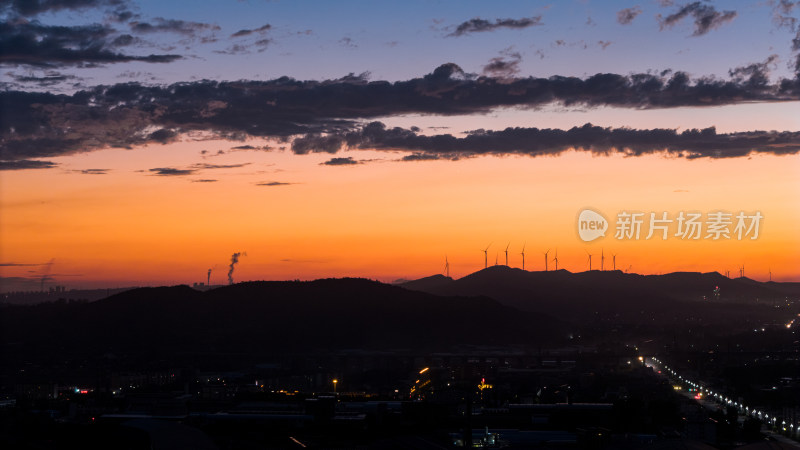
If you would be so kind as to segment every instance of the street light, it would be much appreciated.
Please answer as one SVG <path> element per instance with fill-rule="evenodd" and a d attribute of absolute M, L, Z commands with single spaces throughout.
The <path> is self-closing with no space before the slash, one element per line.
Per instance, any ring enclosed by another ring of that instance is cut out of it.
<path fill-rule="evenodd" d="M 337 390 L 337 387 L 338 379 L 333 379 L 332 381 L 334 390 L 334 394 L 336 394 Z"/>

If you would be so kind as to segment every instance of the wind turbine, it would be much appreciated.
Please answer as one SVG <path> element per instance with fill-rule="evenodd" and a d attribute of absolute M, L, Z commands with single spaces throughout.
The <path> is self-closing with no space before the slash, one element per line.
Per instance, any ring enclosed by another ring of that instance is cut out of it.
<path fill-rule="evenodd" d="M 510 242 L 509 242 L 504 252 L 505 252 L 505 265 L 508 266 L 508 249 L 510 246 Z"/>
<path fill-rule="evenodd" d="M 549 249 L 545 252 L 543 252 L 545 264 L 545 271 L 548 271 L 548 256 L 550 249 Z"/>
<path fill-rule="evenodd" d="M 524 243 L 521 254 L 522 256 L 522 270 L 524 270 L 525 266 L 525 251 L 524 253 L 526 243 Z"/>
<path fill-rule="evenodd" d="M 449 262 L 447 257 L 446 255 L 445 261 L 446 259 L 445 268 L 445 273 L 448 278 L 449 278 Z"/>
<path fill-rule="evenodd" d="M 769 279 L 770 283 L 772 281 L 772 277 L 771 268 L 768 269 L 769 275 Z"/>
<path fill-rule="evenodd" d="M 605 270 L 604 269 L 604 255 L 602 247 L 601 249 L 601 271 Z"/>
<path fill-rule="evenodd" d="M 612 260 L 613 270 L 616 270 L 616 264 L 615 257 L 616 259 L 616 254 L 613 254 L 612 256 Z"/>
<path fill-rule="evenodd" d="M 555 263 L 555 270 L 558 271 L 558 264 L 557 247 L 555 251 L 555 256 L 553 260 Z"/>
<path fill-rule="evenodd" d="M 482 250 L 484 252 L 485 256 L 485 268 L 489 267 L 488 266 L 488 249 L 491 245 L 491 243 L 488 245 L 487 245 L 486 249 Z"/>
<path fill-rule="evenodd" d="M 499 255 L 499 251 L 497 252 L 496 253 L 496 257 L 495 264 L 493 265 L 497 266 L 498 264 Z"/>
<path fill-rule="evenodd" d="M 589 270 L 590 272 L 592 269 L 592 256 L 587 250 L 586 252 L 588 256 Z"/>

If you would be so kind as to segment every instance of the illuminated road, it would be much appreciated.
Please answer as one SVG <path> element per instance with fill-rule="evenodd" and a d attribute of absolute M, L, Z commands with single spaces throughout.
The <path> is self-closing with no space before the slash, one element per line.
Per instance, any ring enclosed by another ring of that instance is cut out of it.
<path fill-rule="evenodd" d="M 757 417 L 763 422 L 761 432 L 771 438 L 787 446 L 800 449 L 800 444 L 794 440 L 781 434 L 773 432 L 771 428 L 781 427 L 784 431 L 792 433 L 800 433 L 800 424 L 790 424 L 783 420 L 778 424 L 779 419 L 775 416 L 771 416 L 763 411 L 752 409 L 721 394 L 704 387 L 702 383 L 695 382 L 684 378 L 666 364 L 656 358 L 643 358 L 643 365 L 652 368 L 671 382 L 682 387 L 680 393 L 689 398 L 694 400 L 707 409 L 714 411 L 726 406 L 734 406 L 739 413 L 738 420 L 742 422 L 747 419 Z M 695 389 L 690 393 L 689 389 Z"/>

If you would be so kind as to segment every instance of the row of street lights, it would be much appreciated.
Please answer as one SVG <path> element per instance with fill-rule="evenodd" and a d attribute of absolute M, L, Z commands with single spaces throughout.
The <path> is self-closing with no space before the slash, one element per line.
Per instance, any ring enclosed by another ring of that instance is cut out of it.
<path fill-rule="evenodd" d="M 779 428 L 778 423 L 779 418 L 775 415 L 771 416 L 765 412 L 745 405 L 718 392 L 715 392 L 700 384 L 684 378 L 671 368 L 655 357 L 649 358 L 662 366 L 663 370 L 670 374 L 673 378 L 677 378 L 680 383 L 690 386 L 698 392 L 698 395 L 694 397 L 699 400 L 704 396 L 712 399 L 716 402 L 723 405 L 735 407 L 740 414 L 753 418 L 757 418 L 771 425 L 774 429 Z M 786 420 L 780 419 L 780 429 L 785 432 L 789 432 L 793 437 L 796 433 L 800 433 L 800 423 L 796 424 L 792 423 L 787 424 Z"/>

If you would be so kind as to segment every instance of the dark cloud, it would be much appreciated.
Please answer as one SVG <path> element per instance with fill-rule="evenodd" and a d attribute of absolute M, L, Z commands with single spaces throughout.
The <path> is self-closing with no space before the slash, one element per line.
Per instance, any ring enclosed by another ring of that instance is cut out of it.
<path fill-rule="evenodd" d="M 132 19 L 136 19 L 140 17 L 139 15 L 132 12 L 124 8 L 119 8 L 109 13 L 108 18 L 113 21 L 121 23 L 130 21 Z"/>
<path fill-rule="evenodd" d="M 41 76 L 31 75 L 33 74 L 25 75 L 19 75 L 10 72 L 6 74 L 15 82 L 21 84 L 33 84 L 42 87 L 47 87 L 60 84 L 69 81 L 76 81 L 80 79 L 73 75 L 64 74 L 54 71 L 48 71 Z"/>
<path fill-rule="evenodd" d="M 798 87 L 796 88 L 800 89 L 800 30 L 798 30 L 797 34 L 794 38 L 792 42 L 792 50 L 796 53 L 794 67 L 796 78 L 795 83 Z"/>
<path fill-rule="evenodd" d="M 147 136 L 146 140 L 159 143 L 164 144 L 172 142 L 177 138 L 178 134 L 175 130 L 171 129 L 163 128 L 158 130 L 154 131 Z"/>
<path fill-rule="evenodd" d="M 209 183 L 216 182 L 219 180 L 213 179 L 198 179 L 194 180 L 190 180 L 193 182 L 202 183 Z"/>
<path fill-rule="evenodd" d="M 82 174 L 97 175 L 104 175 L 108 173 L 110 169 L 85 169 L 77 171 Z"/>
<path fill-rule="evenodd" d="M 252 163 L 227 164 L 228 165 L 213 164 L 197 163 L 190 166 L 194 169 L 220 169 L 239 168 L 247 166 Z"/>
<path fill-rule="evenodd" d="M 0 159 L 6 160 L 43 158 L 107 147 L 129 147 L 155 142 L 172 142 L 185 132 L 208 131 L 223 139 L 240 140 L 250 137 L 270 137 L 285 141 L 302 134 L 291 145 L 296 153 L 334 153 L 342 146 L 341 133 L 356 129 L 363 120 L 406 114 L 464 115 L 486 113 L 497 107 L 533 108 L 551 104 L 587 107 L 609 106 L 638 109 L 690 106 L 714 106 L 743 103 L 800 100 L 800 81 L 782 80 L 776 84 L 767 83 L 761 66 L 732 69 L 732 79 L 701 78 L 693 79 L 683 72 L 632 75 L 598 74 L 585 78 L 555 76 L 548 78 L 513 78 L 470 75 L 453 63 L 440 66 L 431 74 L 405 81 L 368 81 L 365 74 L 324 81 L 300 81 L 285 77 L 267 81 L 216 82 L 207 80 L 156 86 L 127 83 L 96 87 L 67 95 L 7 90 L 0 92 Z"/>
<path fill-rule="evenodd" d="M 519 66 L 522 60 L 521 54 L 518 52 L 513 52 L 509 49 L 501 52 L 501 56 L 496 57 L 491 59 L 488 64 L 483 67 L 483 74 L 494 77 L 507 78 L 511 78 L 520 72 Z"/>
<path fill-rule="evenodd" d="M 214 153 L 213 153 L 208 150 L 202 150 L 200 153 L 204 159 L 205 158 L 220 156 L 224 155 L 227 153 L 223 150 L 218 150 Z"/>
<path fill-rule="evenodd" d="M 659 14 L 658 18 L 661 29 L 671 27 L 691 15 L 694 21 L 694 28 L 693 36 L 701 36 L 719 27 L 728 22 L 732 21 L 737 15 L 737 11 L 717 11 L 712 5 L 704 4 L 698 1 L 683 6 L 676 12 L 664 18 Z"/>
<path fill-rule="evenodd" d="M 254 49 L 258 52 L 263 52 L 272 43 L 272 39 L 267 38 L 265 39 L 261 39 L 249 44 L 241 43 L 234 44 L 223 50 L 214 50 L 214 53 L 231 55 L 250 54 Z"/>
<path fill-rule="evenodd" d="M 729 70 L 729 74 L 733 81 L 739 84 L 746 85 L 756 88 L 767 86 L 769 83 L 769 78 L 770 70 L 775 64 L 778 59 L 778 55 L 770 55 L 763 63 L 755 63 Z"/>
<path fill-rule="evenodd" d="M 250 145 L 243 145 L 241 146 L 237 146 L 230 149 L 232 151 L 271 151 L 276 149 L 276 147 L 272 147 L 267 145 L 258 147 Z M 285 147 L 280 147 L 281 151 Z"/>
<path fill-rule="evenodd" d="M 159 17 L 150 22 L 131 22 L 130 25 L 131 30 L 140 33 L 148 33 L 167 32 L 181 34 L 190 37 L 195 37 L 202 33 L 212 31 L 216 31 L 221 30 L 219 26 L 212 24 L 171 19 L 167 19 Z"/>
<path fill-rule="evenodd" d="M 506 18 L 508 19 L 497 19 L 493 22 L 485 19 L 478 18 L 474 18 L 464 22 L 455 27 L 455 30 L 447 36 L 456 37 L 471 33 L 493 31 L 501 28 L 518 29 L 527 28 L 532 26 L 541 25 L 542 16 L 535 16 L 526 18 L 518 19 Z"/>
<path fill-rule="evenodd" d="M 43 67 L 56 66 L 114 63 L 136 61 L 155 63 L 173 62 L 182 56 L 169 54 L 138 56 L 120 53 L 110 49 L 119 45 L 108 41 L 115 31 L 108 26 L 97 24 L 81 26 L 49 26 L 34 21 L 22 23 L 0 22 L 0 64 L 18 64 Z"/>
<path fill-rule="evenodd" d="M 291 185 L 296 183 L 283 182 L 271 181 L 270 182 L 266 182 L 256 183 L 257 186 L 269 187 L 286 186 Z"/>
<path fill-rule="evenodd" d="M 636 7 L 626 8 L 621 10 L 617 12 L 617 21 L 623 25 L 627 25 L 631 23 L 642 11 L 639 6 L 634 6 Z"/>
<path fill-rule="evenodd" d="M 8 263 L 0 263 L 0 267 L 21 267 L 40 266 L 44 264 L 39 263 L 16 263 L 10 262 Z"/>
<path fill-rule="evenodd" d="M 360 162 L 355 160 L 351 157 L 339 157 L 335 158 L 332 158 L 320 164 L 323 165 L 336 166 L 343 165 L 353 165 L 360 164 Z"/>
<path fill-rule="evenodd" d="M 468 132 L 466 137 L 458 137 L 448 134 L 428 136 L 419 134 L 414 130 L 399 128 L 387 128 L 382 122 L 372 122 L 359 130 L 343 134 L 339 138 L 346 143 L 341 148 L 385 150 L 394 151 L 400 150 L 414 152 L 407 160 L 448 158 L 452 159 L 483 155 L 504 155 L 515 154 L 531 156 L 556 155 L 570 149 L 601 155 L 616 153 L 632 156 L 661 153 L 688 158 L 725 158 L 746 156 L 752 153 L 780 155 L 800 153 L 800 132 L 755 131 L 720 134 L 713 128 L 687 130 L 680 133 L 673 129 L 654 129 L 642 130 L 626 128 L 604 128 L 588 124 L 570 129 L 508 128 L 497 131 L 477 130 Z"/>
<path fill-rule="evenodd" d="M 166 167 L 168 168 L 157 168 L 149 169 L 149 172 L 154 175 L 161 176 L 184 176 L 193 174 L 196 171 L 192 169 L 184 169 L 172 168 Z"/>
<path fill-rule="evenodd" d="M 323 136 L 316 134 L 311 134 L 295 139 L 292 144 L 292 151 L 297 154 L 306 154 L 310 152 L 319 153 L 335 153 L 341 148 L 343 141 L 341 137 L 334 135 Z"/>
<path fill-rule="evenodd" d="M 57 164 L 49 161 L 31 160 L 20 159 L 22 160 L 9 160 L 11 161 L 0 160 L 0 171 L 7 170 L 16 170 L 39 169 L 45 169 L 57 167 Z"/>
<path fill-rule="evenodd" d="M 5 12 L 12 12 L 19 15 L 26 16 L 31 16 L 50 11 L 56 11 L 65 9 L 74 10 L 78 10 L 90 8 L 120 7 L 128 2 L 121 0 L 5 0 L 0 7 L 0 11 Z"/>
<path fill-rule="evenodd" d="M 252 163 L 226 164 L 215 164 L 197 163 L 185 168 L 176 168 L 174 167 L 158 168 L 149 169 L 149 172 L 154 175 L 163 176 L 183 176 L 195 174 L 200 170 L 213 169 L 226 169 L 246 167 Z M 192 180 L 195 182 L 212 182 L 217 180 Z"/>
<path fill-rule="evenodd" d="M 272 28 L 270 24 L 266 24 L 256 29 L 242 29 L 231 35 L 231 37 L 241 37 L 248 36 L 254 33 L 262 33 L 267 31 Z"/>
<path fill-rule="evenodd" d="M 124 34 L 118 36 L 111 41 L 109 45 L 113 47 L 123 47 L 132 45 L 137 44 L 142 44 L 143 42 L 142 40 L 129 34 Z"/>
<path fill-rule="evenodd" d="M 791 49 L 795 54 L 794 61 L 790 62 L 790 68 L 794 71 L 796 79 L 794 81 L 795 86 L 800 87 L 800 25 L 800 18 L 792 16 L 795 9 L 800 10 L 800 1 L 782 0 L 770 2 L 773 9 L 773 20 L 777 27 L 787 29 L 795 34 L 791 43 Z"/>
<path fill-rule="evenodd" d="M 406 155 L 401 158 L 401 161 L 424 161 L 437 160 L 442 159 L 439 154 L 428 153 L 424 153 L 416 152 L 409 155 Z"/>
<path fill-rule="evenodd" d="M 772 2 L 773 10 L 773 20 L 779 28 L 786 28 L 795 31 L 800 31 L 796 29 L 799 19 L 792 16 L 794 8 L 800 9 L 800 1 L 780 0 L 776 2 Z"/>

